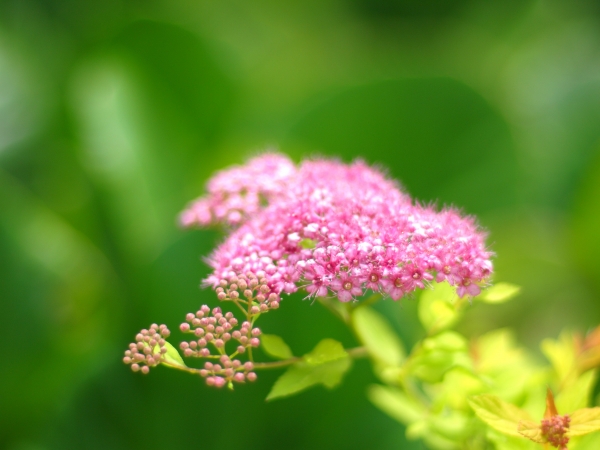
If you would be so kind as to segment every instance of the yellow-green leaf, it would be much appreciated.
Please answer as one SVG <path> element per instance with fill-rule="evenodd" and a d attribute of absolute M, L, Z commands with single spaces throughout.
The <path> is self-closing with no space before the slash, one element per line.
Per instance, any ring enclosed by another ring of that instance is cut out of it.
<path fill-rule="evenodd" d="M 487 424 L 498 431 L 511 436 L 521 436 L 518 430 L 519 422 L 524 421 L 532 421 L 528 414 L 516 406 L 505 402 L 499 398 L 493 395 L 484 394 L 472 397 L 469 401 L 471 407 L 479 418 Z"/>
<path fill-rule="evenodd" d="M 288 359 L 294 357 L 288 345 L 284 342 L 282 338 L 276 335 L 264 334 L 260 337 L 261 346 L 266 353 L 278 359 Z"/>
<path fill-rule="evenodd" d="M 568 435 L 571 436 L 579 436 L 600 430 L 600 407 L 593 408 L 586 408 L 575 411 L 571 415 L 571 420 Z"/>
<path fill-rule="evenodd" d="M 542 341 L 541 348 L 543 353 L 550 361 L 556 372 L 561 384 L 568 384 L 574 381 L 574 377 L 578 374 L 573 369 L 576 363 L 575 346 L 573 336 L 567 331 L 561 333 L 558 340 L 546 339 Z"/>
<path fill-rule="evenodd" d="M 518 424 L 518 432 L 523 436 L 537 443 L 547 443 L 547 438 L 543 437 L 541 427 L 541 422 L 537 422 L 530 420 L 521 420 Z"/>
<path fill-rule="evenodd" d="M 318 365 L 337 360 L 347 358 L 348 356 L 341 343 L 332 339 L 328 338 L 321 340 L 313 350 L 304 356 L 304 361 L 311 365 Z"/>
<path fill-rule="evenodd" d="M 367 395 L 370 401 L 377 407 L 402 424 L 407 425 L 414 423 L 422 419 L 426 416 L 427 412 L 426 408 L 419 403 L 411 399 L 402 391 L 396 388 L 379 385 L 372 385 L 368 388 Z"/>
<path fill-rule="evenodd" d="M 418 312 L 419 318 L 423 326 L 427 331 L 431 335 L 448 328 L 454 324 L 459 319 L 460 315 L 457 309 L 457 301 L 458 297 L 454 288 L 446 283 L 434 284 L 434 289 L 423 291 L 419 300 Z"/>
<path fill-rule="evenodd" d="M 596 381 L 596 370 L 590 370 L 581 375 L 571 383 L 565 386 L 557 397 L 556 400 L 556 406 L 560 414 L 570 413 L 576 410 L 587 407 L 587 405 Z"/>
<path fill-rule="evenodd" d="M 276 381 L 266 399 L 271 400 L 292 395 L 317 384 L 321 384 L 328 388 L 334 388 L 341 380 L 346 371 L 350 368 L 352 361 L 340 343 L 332 339 L 324 339 L 309 353 L 304 356 L 302 361 L 293 365 Z"/>
<path fill-rule="evenodd" d="M 367 349 L 370 355 L 380 363 L 384 365 L 395 366 L 399 366 L 405 357 L 405 352 L 402 344 L 397 335 L 391 327 L 386 319 L 379 313 L 371 308 L 364 306 L 360 306 L 353 311 L 352 316 L 352 320 L 354 328 L 359 339 Z"/>
<path fill-rule="evenodd" d="M 521 287 L 513 284 L 507 283 L 498 283 L 493 286 L 485 290 L 478 296 L 476 298 L 483 301 L 487 303 L 502 303 L 507 301 L 513 298 L 519 294 Z"/>

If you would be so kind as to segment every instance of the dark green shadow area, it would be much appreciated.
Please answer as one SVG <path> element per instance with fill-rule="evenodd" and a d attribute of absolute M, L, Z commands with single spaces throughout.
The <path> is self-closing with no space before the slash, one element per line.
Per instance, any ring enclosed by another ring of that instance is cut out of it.
<path fill-rule="evenodd" d="M 287 134 L 284 146 L 296 146 L 349 159 L 360 155 L 371 163 L 378 163 L 390 169 L 391 175 L 399 179 L 412 195 L 420 201 L 459 205 L 470 213 L 481 213 L 515 204 L 517 197 L 517 165 L 514 145 L 506 123 L 480 96 L 463 84 L 447 78 L 391 80 L 353 88 L 337 93 L 307 109 Z"/>

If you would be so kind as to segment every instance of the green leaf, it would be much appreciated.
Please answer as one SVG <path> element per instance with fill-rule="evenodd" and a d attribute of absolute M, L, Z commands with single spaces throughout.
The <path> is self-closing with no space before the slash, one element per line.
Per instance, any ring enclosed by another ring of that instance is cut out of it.
<path fill-rule="evenodd" d="M 425 407 L 411 399 L 402 391 L 396 388 L 379 385 L 371 385 L 368 389 L 367 396 L 372 403 L 391 417 L 405 425 L 409 425 L 423 419 L 426 415 L 427 411 Z"/>
<path fill-rule="evenodd" d="M 513 284 L 507 283 L 498 283 L 493 286 L 485 290 L 478 296 L 476 298 L 483 301 L 487 303 L 502 303 L 507 301 L 513 298 L 519 294 L 521 287 Z"/>
<path fill-rule="evenodd" d="M 571 415 L 571 420 L 568 435 L 573 437 L 583 435 L 600 430 L 600 407 L 593 408 L 586 408 L 575 411 Z"/>
<path fill-rule="evenodd" d="M 268 354 L 278 359 L 288 359 L 294 357 L 288 345 L 284 342 L 282 338 L 276 335 L 263 334 L 260 339 L 263 350 Z"/>
<path fill-rule="evenodd" d="M 507 403 L 497 397 L 492 395 L 485 394 L 472 397 L 469 401 L 470 406 L 481 420 L 496 430 L 511 436 L 520 436 L 518 429 L 520 421 L 532 421 L 527 413 L 514 405 Z"/>
<path fill-rule="evenodd" d="M 164 344 L 168 351 L 162 355 L 162 359 L 161 364 L 172 367 L 181 367 L 185 368 L 187 367 L 182 358 L 175 347 L 171 345 L 167 340 Z M 156 345 L 153 350 L 155 352 L 160 352 Z"/>
<path fill-rule="evenodd" d="M 402 343 L 385 318 L 379 313 L 371 308 L 364 306 L 360 306 L 353 311 L 352 318 L 354 329 L 359 339 L 367 349 L 370 355 L 380 363 L 384 365 L 395 366 L 399 366 L 405 358 L 405 352 Z"/>
<path fill-rule="evenodd" d="M 338 360 L 348 358 L 348 354 L 344 349 L 341 343 L 332 339 L 326 338 L 319 342 L 315 348 L 309 353 L 304 356 L 304 361 L 310 365 L 319 365 Z"/>
<path fill-rule="evenodd" d="M 324 339 L 309 353 L 303 357 L 303 361 L 295 364 L 288 369 L 275 383 L 266 399 L 271 400 L 282 397 L 288 396 L 299 392 L 317 384 L 322 384 L 328 388 L 332 388 L 339 384 L 344 374 L 350 367 L 352 361 L 340 343 L 331 339 Z"/>
<path fill-rule="evenodd" d="M 460 315 L 458 311 L 456 302 L 458 297 L 454 288 L 447 283 L 440 283 L 435 285 L 434 289 L 423 291 L 420 297 L 418 312 L 419 318 L 424 327 L 430 335 L 448 328 L 454 324 L 459 319 Z"/>

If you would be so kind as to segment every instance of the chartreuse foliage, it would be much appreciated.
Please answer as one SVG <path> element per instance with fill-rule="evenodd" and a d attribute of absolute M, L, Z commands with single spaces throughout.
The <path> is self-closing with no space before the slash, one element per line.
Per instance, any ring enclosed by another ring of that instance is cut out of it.
<path fill-rule="evenodd" d="M 549 361 L 550 366 L 538 362 L 515 342 L 513 335 L 509 329 L 496 330 L 470 341 L 450 328 L 460 320 L 467 302 L 458 298 L 453 289 L 445 284 L 437 284 L 433 290 L 424 291 L 419 300 L 418 316 L 427 334 L 401 361 L 381 358 L 372 343 L 381 331 L 365 334 L 374 328 L 364 328 L 358 335 L 371 355 L 375 370 L 384 384 L 368 387 L 368 398 L 380 409 L 407 427 L 406 432 L 408 439 L 421 439 L 430 449 L 530 449 L 541 448 L 539 444 L 566 449 L 600 449 L 600 433 L 589 434 L 600 429 L 600 408 L 589 408 L 589 400 L 596 383 L 598 362 L 600 358 L 600 331 L 595 331 L 585 338 L 565 332 L 556 340 L 546 339 L 542 344 L 542 351 Z M 482 292 L 475 300 L 493 304 L 507 301 L 518 294 L 519 287 L 504 283 Z M 557 394 L 555 407 L 552 391 Z"/>

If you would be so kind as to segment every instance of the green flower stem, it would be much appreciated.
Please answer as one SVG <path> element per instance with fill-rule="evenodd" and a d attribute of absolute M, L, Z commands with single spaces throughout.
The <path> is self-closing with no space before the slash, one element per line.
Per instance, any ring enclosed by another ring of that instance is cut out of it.
<path fill-rule="evenodd" d="M 244 315 L 247 315 L 247 312 L 245 308 L 240 304 L 241 300 L 237 299 L 232 301 L 234 302 L 233 303 L 242 311 Z M 245 301 L 244 303 L 246 303 Z"/>

